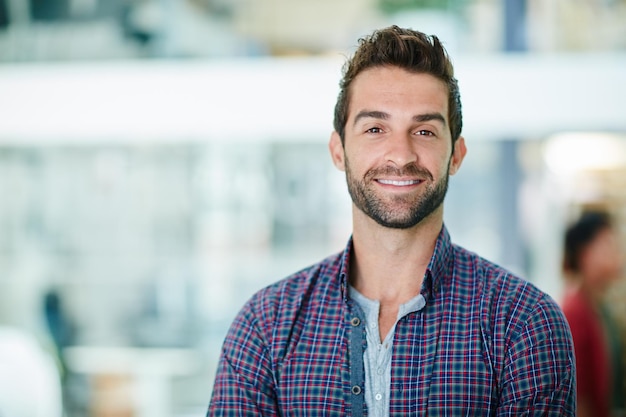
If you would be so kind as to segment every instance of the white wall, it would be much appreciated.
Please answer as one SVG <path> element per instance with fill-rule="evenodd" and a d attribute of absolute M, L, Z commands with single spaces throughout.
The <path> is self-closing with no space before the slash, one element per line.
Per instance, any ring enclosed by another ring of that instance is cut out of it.
<path fill-rule="evenodd" d="M 332 58 L 248 59 L 224 61 L 134 62 L 10 65 L 0 66 L 0 143 L 129 142 L 191 140 L 326 140 L 332 128 L 332 115 L 343 57 Z M 468 140 L 499 139 L 505 137 L 542 137 L 559 131 L 586 130 L 626 131 L 626 118 L 623 111 L 623 99 L 626 95 L 626 54 L 618 55 L 569 55 L 561 56 L 513 55 L 461 57 L 455 60 L 464 109 L 465 135 Z"/>

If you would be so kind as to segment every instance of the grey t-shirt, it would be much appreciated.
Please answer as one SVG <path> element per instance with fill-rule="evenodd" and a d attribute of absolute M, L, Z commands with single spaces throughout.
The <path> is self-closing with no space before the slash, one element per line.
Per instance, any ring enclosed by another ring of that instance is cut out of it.
<path fill-rule="evenodd" d="M 367 346 L 364 352 L 365 382 L 365 402 L 370 416 L 379 417 L 389 417 L 389 403 L 391 383 L 391 361 L 394 335 L 397 322 L 403 317 L 413 312 L 421 310 L 425 305 L 425 298 L 420 294 L 400 306 L 396 321 L 383 341 L 380 340 L 380 335 L 378 324 L 380 305 L 379 301 L 366 298 L 350 285 L 349 290 L 350 298 L 357 302 L 365 315 Z"/>

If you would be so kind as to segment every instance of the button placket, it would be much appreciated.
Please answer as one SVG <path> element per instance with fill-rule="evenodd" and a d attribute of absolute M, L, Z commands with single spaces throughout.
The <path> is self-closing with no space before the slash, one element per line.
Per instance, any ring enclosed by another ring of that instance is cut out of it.
<path fill-rule="evenodd" d="M 352 415 L 359 416 L 363 414 L 365 403 L 364 387 L 365 379 L 363 358 L 363 354 L 365 347 L 365 332 L 363 327 L 365 323 L 361 317 L 361 312 L 359 306 L 357 305 L 350 309 L 352 310 L 346 318 L 346 322 L 349 323 L 350 345 L 349 349 L 350 363 L 350 383 L 349 387 Z"/>

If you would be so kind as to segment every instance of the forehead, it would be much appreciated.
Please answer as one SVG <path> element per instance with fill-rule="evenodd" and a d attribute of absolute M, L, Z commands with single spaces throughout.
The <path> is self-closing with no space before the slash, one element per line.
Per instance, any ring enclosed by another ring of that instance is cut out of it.
<path fill-rule="evenodd" d="M 429 74 L 411 72 L 398 67 L 385 66 L 370 68 L 356 76 L 350 87 L 350 101 L 348 119 L 353 118 L 357 113 L 365 108 L 372 110 L 391 110 L 415 113 L 425 113 L 440 112 L 448 121 L 448 88 L 443 81 Z"/>
<path fill-rule="evenodd" d="M 619 243 L 619 238 L 617 232 L 612 228 L 607 226 L 599 230 L 590 242 L 588 246 L 608 246 L 612 245 L 617 246 Z"/>

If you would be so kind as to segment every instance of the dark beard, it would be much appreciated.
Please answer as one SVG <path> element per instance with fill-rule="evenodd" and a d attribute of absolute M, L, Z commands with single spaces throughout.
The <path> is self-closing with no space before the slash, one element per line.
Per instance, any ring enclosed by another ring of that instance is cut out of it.
<path fill-rule="evenodd" d="M 433 185 L 428 184 L 424 194 L 418 197 L 410 196 L 399 196 L 393 197 L 393 201 L 389 202 L 381 200 L 369 185 L 379 175 L 416 176 L 433 181 L 433 176 L 429 171 L 414 164 L 409 164 L 401 169 L 387 167 L 369 170 L 365 175 L 363 180 L 358 181 L 352 174 L 347 157 L 345 163 L 346 178 L 349 192 L 355 206 L 382 226 L 390 228 L 405 229 L 415 226 L 435 211 L 443 202 L 448 188 L 449 172 Z M 448 161 L 448 169 L 451 162 Z"/>

